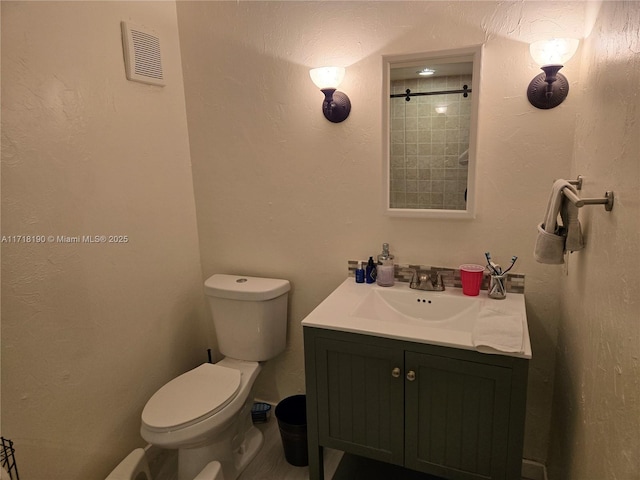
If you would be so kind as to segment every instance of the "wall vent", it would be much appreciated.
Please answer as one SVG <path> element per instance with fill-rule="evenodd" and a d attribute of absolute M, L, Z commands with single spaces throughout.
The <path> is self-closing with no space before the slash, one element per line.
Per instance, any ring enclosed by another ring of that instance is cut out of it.
<path fill-rule="evenodd" d="M 160 44 L 160 39 L 155 33 L 142 27 L 130 24 L 123 21 L 121 23 L 126 74 L 128 80 L 150 84 L 164 86 L 165 84 L 162 66 Z"/>

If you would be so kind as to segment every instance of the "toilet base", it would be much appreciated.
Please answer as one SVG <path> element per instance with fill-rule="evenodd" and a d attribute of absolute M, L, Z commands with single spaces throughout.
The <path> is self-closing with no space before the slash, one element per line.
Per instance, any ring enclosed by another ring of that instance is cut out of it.
<path fill-rule="evenodd" d="M 195 448 L 185 448 L 179 449 L 178 458 L 178 480 L 191 480 L 201 471 L 203 467 L 213 460 L 220 462 L 225 480 L 235 480 L 257 454 L 265 441 L 262 432 L 253 425 L 251 418 L 251 407 L 253 402 L 248 400 L 242 408 L 238 415 L 237 421 L 232 423 L 227 429 L 219 434 L 218 440 Z"/>
<path fill-rule="evenodd" d="M 214 444 L 194 449 L 182 449 L 179 451 L 178 466 L 178 480 L 191 480 L 200 470 L 202 465 L 211 461 L 211 458 L 215 458 L 221 464 L 225 480 L 236 480 L 240 474 L 255 457 L 262 446 L 263 442 L 263 433 L 254 426 L 245 434 L 245 441 L 239 446 L 237 450 L 233 451 L 231 456 L 221 457 L 216 454 L 218 445 Z"/>

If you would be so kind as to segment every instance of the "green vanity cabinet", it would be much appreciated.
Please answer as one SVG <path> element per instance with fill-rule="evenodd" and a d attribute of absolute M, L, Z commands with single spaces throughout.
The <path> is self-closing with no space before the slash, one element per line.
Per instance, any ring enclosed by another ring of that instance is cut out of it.
<path fill-rule="evenodd" d="M 324 446 L 454 480 L 515 480 L 520 478 L 522 455 L 528 359 L 501 355 L 490 355 L 477 352 L 304 326 L 310 479 L 323 480 L 322 453 Z"/>
<path fill-rule="evenodd" d="M 318 422 L 318 438 L 322 444 L 333 448 L 395 464 L 402 465 L 404 461 L 403 444 L 397 440 L 404 435 L 404 414 L 403 409 L 404 387 L 400 372 L 404 361 L 401 350 L 378 345 L 318 337 L 315 343 L 315 354 L 317 393 L 317 417 L 322 420 Z"/>

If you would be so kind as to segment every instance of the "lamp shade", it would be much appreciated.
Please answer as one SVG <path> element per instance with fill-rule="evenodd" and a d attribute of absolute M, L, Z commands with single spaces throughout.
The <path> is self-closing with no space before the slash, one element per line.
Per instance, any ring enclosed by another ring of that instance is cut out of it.
<path fill-rule="evenodd" d="M 345 69 L 342 67 L 321 67 L 319 68 L 311 69 L 309 73 L 312 80 L 317 87 L 322 90 L 325 89 L 337 89 L 338 86 L 344 78 L 345 74 Z"/>
<path fill-rule="evenodd" d="M 575 54 L 580 40 L 568 38 L 552 38 L 554 39 L 538 41 L 530 44 L 530 53 L 535 62 L 540 66 L 553 65 L 563 65 Z"/>

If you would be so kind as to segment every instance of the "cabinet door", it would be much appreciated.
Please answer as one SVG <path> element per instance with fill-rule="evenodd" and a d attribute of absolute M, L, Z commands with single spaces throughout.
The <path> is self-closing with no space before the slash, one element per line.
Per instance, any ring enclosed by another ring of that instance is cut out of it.
<path fill-rule="evenodd" d="M 405 465 L 409 468 L 455 480 L 506 479 L 505 467 L 508 443 L 511 369 L 502 367 L 437 356 L 407 352 L 405 356 L 407 373 L 415 372 L 415 379 L 406 381 L 406 424 Z"/>
<path fill-rule="evenodd" d="M 403 464 L 404 391 L 403 350 L 324 338 L 316 338 L 316 358 L 319 444 L 395 464 Z"/>

